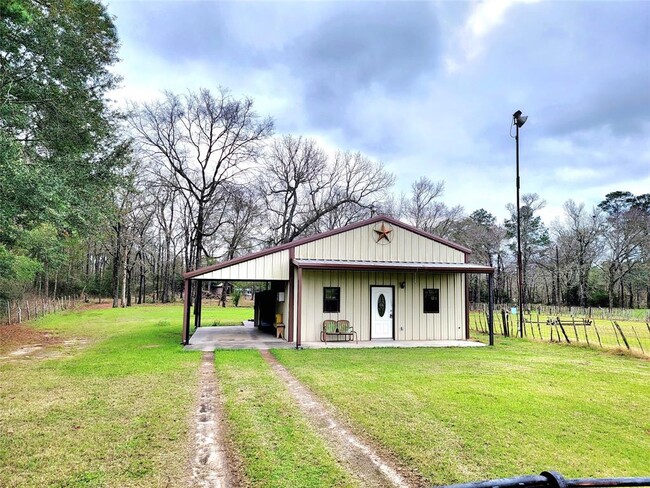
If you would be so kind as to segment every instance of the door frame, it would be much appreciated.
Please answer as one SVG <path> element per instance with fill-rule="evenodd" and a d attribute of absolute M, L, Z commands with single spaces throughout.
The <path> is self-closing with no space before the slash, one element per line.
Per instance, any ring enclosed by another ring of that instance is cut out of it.
<path fill-rule="evenodd" d="M 392 305 L 393 309 L 392 316 L 392 340 L 395 340 L 395 317 L 396 313 L 395 292 L 395 285 L 370 285 L 369 298 L 369 340 L 372 340 L 372 315 L 373 310 L 372 293 L 372 289 L 377 287 L 382 288 L 391 288 L 392 298 Z"/>

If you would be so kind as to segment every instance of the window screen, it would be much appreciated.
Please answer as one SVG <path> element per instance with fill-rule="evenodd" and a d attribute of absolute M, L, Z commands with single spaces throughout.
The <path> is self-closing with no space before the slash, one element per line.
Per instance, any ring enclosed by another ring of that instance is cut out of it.
<path fill-rule="evenodd" d="M 439 289 L 423 289 L 423 313 L 439 313 Z"/>
<path fill-rule="evenodd" d="M 324 287 L 323 313 L 324 312 L 336 313 L 340 312 L 340 287 Z"/>

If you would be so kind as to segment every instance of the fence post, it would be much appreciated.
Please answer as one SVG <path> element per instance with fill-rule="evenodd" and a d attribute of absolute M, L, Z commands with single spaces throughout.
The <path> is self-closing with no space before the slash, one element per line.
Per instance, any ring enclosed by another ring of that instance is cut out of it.
<path fill-rule="evenodd" d="M 566 340 L 566 342 L 570 344 L 571 343 L 565 330 L 562 324 L 560 317 L 557 317 L 557 322 Z M 559 333 L 558 336 L 559 338 Z M 560 341 L 561 343 L 561 340 Z"/>
<path fill-rule="evenodd" d="M 640 347 L 643 354 L 645 354 L 644 350 L 639 337 L 636 331 L 636 330 L 632 324 L 632 329 L 636 337 Z"/>
<path fill-rule="evenodd" d="M 574 330 L 574 334 L 576 338 L 576 342 L 578 343 L 580 342 L 579 339 L 575 322 L 575 317 L 573 314 L 571 317 L 572 321 L 572 325 Z"/>
<path fill-rule="evenodd" d="M 628 350 L 630 349 L 629 343 L 628 342 L 620 326 L 619 325 L 615 320 L 614 323 L 620 334 Z"/>
<path fill-rule="evenodd" d="M 596 325 L 595 319 L 593 319 L 592 322 L 595 331 L 601 348 L 603 348 L 599 332 Z"/>

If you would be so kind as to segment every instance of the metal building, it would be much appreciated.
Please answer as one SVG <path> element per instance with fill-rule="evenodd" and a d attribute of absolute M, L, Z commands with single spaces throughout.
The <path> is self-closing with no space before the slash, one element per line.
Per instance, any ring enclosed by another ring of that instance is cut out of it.
<path fill-rule="evenodd" d="M 258 281 L 270 283 L 273 311 L 283 317 L 286 340 L 300 346 L 301 342 L 320 340 L 324 320 L 348 320 L 357 332 L 359 341 L 386 340 L 413 341 L 462 340 L 469 338 L 469 313 L 466 274 L 471 273 L 486 273 L 492 276 L 494 268 L 468 263 L 469 249 L 420 230 L 387 216 L 378 216 L 373 218 L 194 271 L 185 274 L 183 343 L 188 345 L 190 337 L 190 313 L 189 292 L 191 280 L 212 281 Z"/>

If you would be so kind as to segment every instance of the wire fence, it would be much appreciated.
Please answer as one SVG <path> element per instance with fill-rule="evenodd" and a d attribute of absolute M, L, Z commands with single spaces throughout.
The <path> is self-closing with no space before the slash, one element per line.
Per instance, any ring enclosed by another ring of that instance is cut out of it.
<path fill-rule="evenodd" d="M 70 309 L 76 308 L 83 302 L 82 298 L 76 295 L 71 295 L 54 298 L 45 298 L 33 297 L 20 300 L 0 300 L 0 324 L 4 325 L 17 324 L 44 316 L 48 314 Z"/>
<path fill-rule="evenodd" d="M 538 309 L 524 315 L 524 326 L 521 332 L 516 314 L 512 314 L 504 308 L 494 310 L 494 334 L 506 337 L 518 337 L 554 343 L 564 343 L 604 349 L 616 349 L 628 351 L 637 355 L 650 356 L 650 321 L 639 321 L 616 319 L 611 318 L 607 319 L 586 315 L 566 315 L 567 310 L 555 310 L 563 314 L 553 314 L 548 310 Z M 470 313 L 470 328 L 478 333 L 488 334 L 488 312 L 480 310 Z"/>

